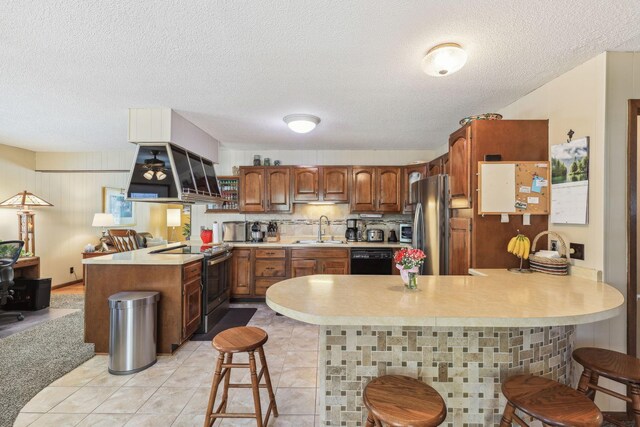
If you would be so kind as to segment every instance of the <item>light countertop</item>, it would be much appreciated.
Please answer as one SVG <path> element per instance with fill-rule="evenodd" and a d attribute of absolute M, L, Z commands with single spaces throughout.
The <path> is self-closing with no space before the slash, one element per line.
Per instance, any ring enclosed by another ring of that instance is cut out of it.
<path fill-rule="evenodd" d="M 127 265 L 182 265 L 194 261 L 203 259 L 203 255 L 199 254 L 151 254 L 148 252 L 167 247 L 178 246 L 182 243 L 177 243 L 173 244 L 163 245 L 124 252 L 119 252 L 102 256 L 98 256 L 82 260 L 83 265 L 93 265 L 97 264 L 104 265 L 114 265 L 118 264 Z"/>
<path fill-rule="evenodd" d="M 284 241 L 271 243 L 269 242 L 256 243 L 248 242 L 231 242 L 235 248 L 241 248 L 278 247 L 298 248 L 303 249 L 308 247 L 337 248 L 394 248 L 409 247 L 411 244 L 403 243 L 371 242 L 356 242 L 334 243 L 308 243 L 302 244 L 282 240 Z"/>
<path fill-rule="evenodd" d="M 385 276 L 313 275 L 285 280 L 271 286 L 266 293 L 266 304 L 277 312 L 294 319 L 313 324 L 324 325 L 450 326 L 509 327 L 573 325 L 594 322 L 617 316 L 623 311 L 624 298 L 618 290 L 607 284 L 573 276 L 555 276 L 538 273 L 522 275 L 500 269 L 490 270 L 474 270 L 474 276 L 419 276 L 418 281 L 419 291 L 406 291 L 400 276 Z"/>

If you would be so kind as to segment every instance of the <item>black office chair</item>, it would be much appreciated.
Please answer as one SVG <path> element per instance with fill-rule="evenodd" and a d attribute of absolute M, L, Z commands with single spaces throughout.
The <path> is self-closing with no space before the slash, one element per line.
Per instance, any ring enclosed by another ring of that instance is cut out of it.
<path fill-rule="evenodd" d="M 23 248 L 24 242 L 22 241 L 2 241 L 0 244 L 0 306 L 7 304 L 7 302 L 13 299 L 14 292 L 11 288 L 15 285 L 14 280 L 14 271 L 13 266 L 17 261 Z M 0 315 L 6 315 L 15 316 L 19 322 L 25 319 L 21 312 L 4 311 L 6 312 L 0 312 Z"/>

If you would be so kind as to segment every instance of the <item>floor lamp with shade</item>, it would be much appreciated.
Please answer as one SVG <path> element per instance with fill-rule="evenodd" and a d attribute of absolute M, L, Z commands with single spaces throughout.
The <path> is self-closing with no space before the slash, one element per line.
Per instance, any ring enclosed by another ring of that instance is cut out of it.
<path fill-rule="evenodd" d="M 107 228 L 116 224 L 112 213 L 95 213 L 92 223 L 92 227 L 102 227 L 102 235 L 100 239 L 101 245 L 100 251 L 103 252 L 109 251 L 107 244 Z"/>
<path fill-rule="evenodd" d="M 35 222 L 34 220 L 35 214 L 30 208 L 37 207 L 52 207 L 52 204 L 29 192 L 24 191 L 15 195 L 4 201 L 0 202 L 0 207 L 10 207 L 19 208 L 18 214 L 19 228 L 18 226 L 19 235 L 18 239 L 24 241 L 23 250 L 31 253 L 35 256 Z"/>
<path fill-rule="evenodd" d="M 167 209 L 166 214 L 167 212 L 167 227 L 171 227 L 171 232 L 168 240 L 172 239 L 176 227 L 181 226 L 181 209 Z"/>

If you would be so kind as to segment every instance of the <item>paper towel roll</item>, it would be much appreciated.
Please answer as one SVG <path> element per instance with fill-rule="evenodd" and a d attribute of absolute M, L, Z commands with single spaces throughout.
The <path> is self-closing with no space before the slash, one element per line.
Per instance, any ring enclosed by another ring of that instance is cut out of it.
<path fill-rule="evenodd" d="M 220 224 L 217 222 L 213 222 L 212 229 L 212 244 L 216 244 L 220 243 Z"/>

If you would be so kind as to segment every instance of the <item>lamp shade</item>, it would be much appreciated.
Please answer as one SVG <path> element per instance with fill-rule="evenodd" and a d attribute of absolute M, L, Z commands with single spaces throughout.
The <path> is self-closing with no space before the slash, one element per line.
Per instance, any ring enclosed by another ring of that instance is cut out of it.
<path fill-rule="evenodd" d="M 181 209 L 167 209 L 167 226 L 169 227 L 173 227 L 180 226 L 181 224 Z"/>
<path fill-rule="evenodd" d="M 92 225 L 94 227 L 104 227 L 111 226 L 115 225 L 113 214 L 109 213 L 96 213 L 93 218 Z"/>
<path fill-rule="evenodd" d="M 24 209 L 28 207 L 47 206 L 54 206 L 46 201 L 33 194 L 26 191 L 23 191 L 1 202 L 0 201 L 0 206 L 5 207 L 20 207 Z"/>

